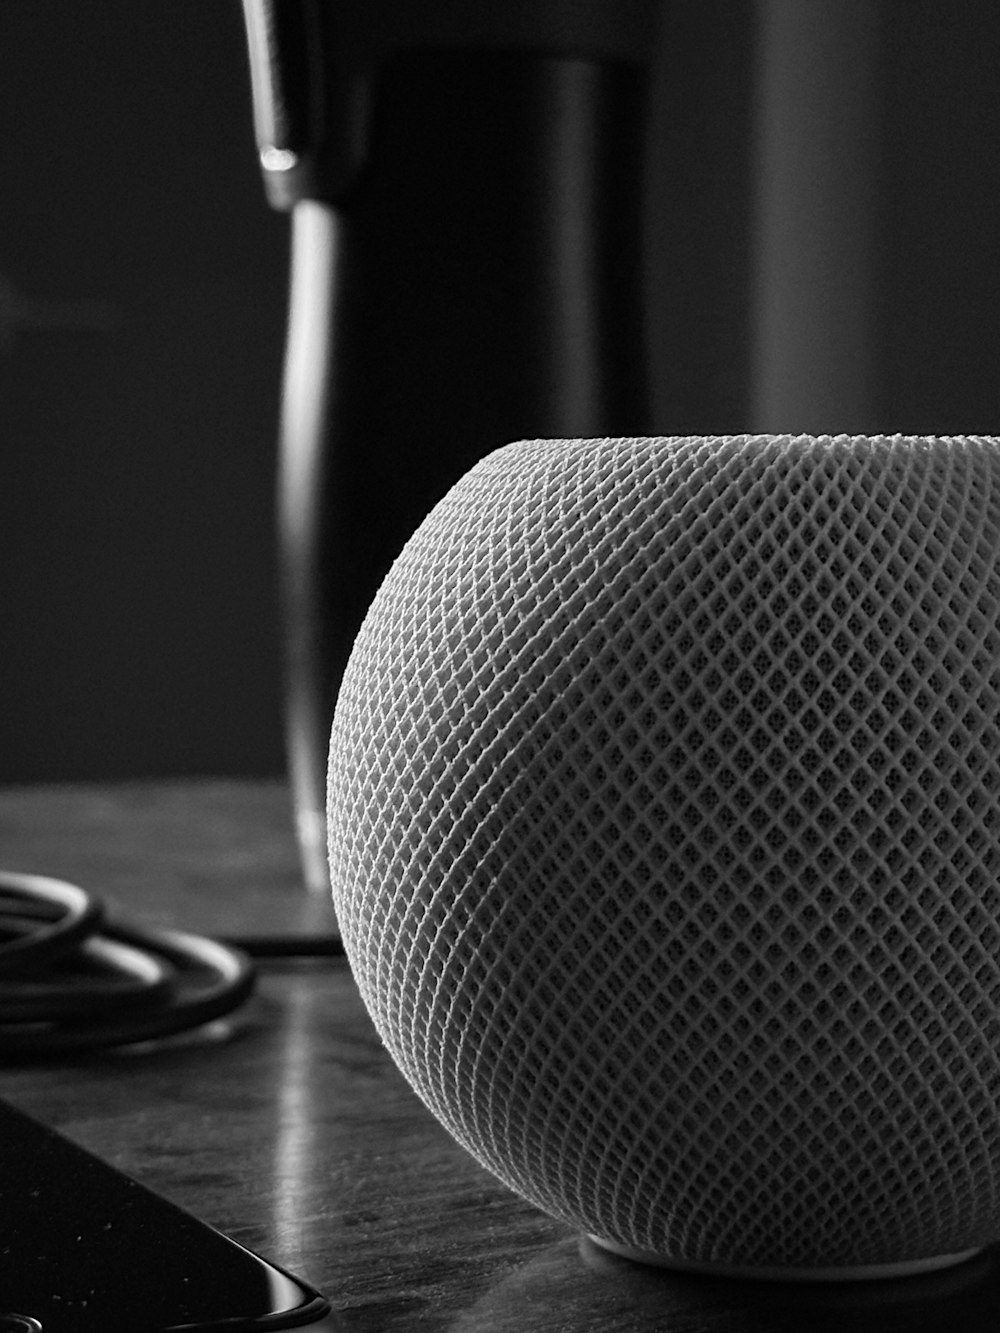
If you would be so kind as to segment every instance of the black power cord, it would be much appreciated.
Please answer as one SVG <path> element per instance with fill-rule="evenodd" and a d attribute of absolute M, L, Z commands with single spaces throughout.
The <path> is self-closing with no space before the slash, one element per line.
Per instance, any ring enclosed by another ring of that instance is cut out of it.
<path fill-rule="evenodd" d="M 0 1061 L 17 1061 L 122 1046 L 169 1036 L 221 1018 L 245 1002 L 255 987 L 257 970 L 251 956 L 276 958 L 336 956 L 343 952 L 338 938 L 255 937 L 223 942 L 178 930 L 154 929 L 110 921 L 102 901 L 73 883 L 39 875 L 0 871 Z"/>

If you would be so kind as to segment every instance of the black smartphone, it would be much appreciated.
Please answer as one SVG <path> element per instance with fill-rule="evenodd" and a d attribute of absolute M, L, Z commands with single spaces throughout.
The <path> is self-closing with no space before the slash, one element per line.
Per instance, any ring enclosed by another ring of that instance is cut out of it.
<path fill-rule="evenodd" d="M 0 1333 L 166 1333 L 170 1330 L 224 1330 L 228 1333 L 252 1333 L 307 1326 L 330 1333 L 343 1327 L 325 1296 L 5 1102 L 0 1101 Z"/>

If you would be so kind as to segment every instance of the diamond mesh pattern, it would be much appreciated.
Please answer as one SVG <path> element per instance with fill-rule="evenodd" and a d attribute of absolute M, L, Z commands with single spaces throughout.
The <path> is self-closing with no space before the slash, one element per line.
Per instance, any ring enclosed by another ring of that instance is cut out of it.
<path fill-rule="evenodd" d="M 438 505 L 401 553 L 364 622 L 342 687 L 331 743 L 329 816 L 335 903 L 358 986 L 386 1045 L 419 1095 L 468 1151 L 517 1192 L 586 1231 L 677 1260 L 799 1266 L 901 1262 L 984 1244 L 1000 1233 L 1000 441 L 987 438 L 730 437 L 516 443 L 486 457 Z"/>

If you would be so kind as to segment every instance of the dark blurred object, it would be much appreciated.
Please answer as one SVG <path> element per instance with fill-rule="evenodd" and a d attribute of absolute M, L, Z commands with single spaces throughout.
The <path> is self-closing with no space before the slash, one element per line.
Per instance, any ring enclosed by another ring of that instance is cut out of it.
<path fill-rule="evenodd" d="M 258 143 L 272 201 L 293 209 L 292 297 L 281 451 L 281 520 L 290 768 L 306 882 L 326 885 L 325 786 L 329 733 L 340 675 L 364 612 L 403 542 L 450 485 L 481 455 L 507 440 L 538 435 L 594 435 L 651 429 L 642 240 L 648 59 L 654 48 L 656 4 L 399 4 L 312 5 L 306 0 L 245 0 L 255 90 Z"/>
<path fill-rule="evenodd" d="M 6 1261 L 0 1328 L 10 1333 L 88 1333 L 128 1329 L 150 1333 L 212 1333 L 250 1333 L 309 1326 L 317 1333 L 331 1333 L 343 1327 L 323 1295 L 34 1119 L 0 1101 L 0 1122 L 5 1150 L 0 1171 L 5 1205 L 0 1220 L 0 1241 Z"/>

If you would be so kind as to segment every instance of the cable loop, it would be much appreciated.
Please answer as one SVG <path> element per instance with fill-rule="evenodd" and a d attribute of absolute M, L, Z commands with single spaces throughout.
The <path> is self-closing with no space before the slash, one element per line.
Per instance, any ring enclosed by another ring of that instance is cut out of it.
<path fill-rule="evenodd" d="M 103 904 L 79 886 L 44 876 L 0 871 L 0 1061 L 37 1059 L 158 1039 L 217 1020 L 244 1002 L 253 991 L 256 973 L 249 956 L 239 948 L 184 931 L 152 929 L 108 921 Z"/>
<path fill-rule="evenodd" d="M 99 928 L 103 919 L 103 905 L 75 884 L 45 876 L 12 872 L 0 872 L 0 901 L 13 899 L 21 907 L 21 914 L 31 920 L 42 920 L 43 925 L 0 941 L 0 972 L 7 973 L 48 962 L 66 952 Z"/>

